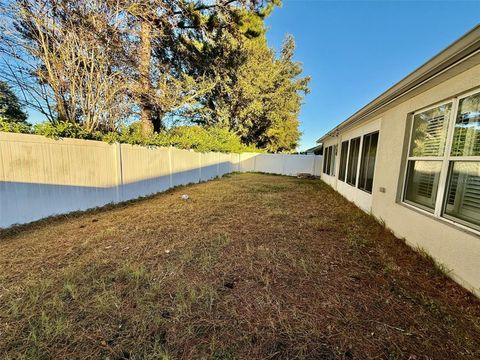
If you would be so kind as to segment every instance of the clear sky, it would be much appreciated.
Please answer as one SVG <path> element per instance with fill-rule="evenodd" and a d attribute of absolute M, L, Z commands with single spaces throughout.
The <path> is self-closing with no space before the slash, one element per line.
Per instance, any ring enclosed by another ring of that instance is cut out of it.
<path fill-rule="evenodd" d="M 313 146 L 319 137 L 379 95 L 446 47 L 480 22 L 480 0 L 474 1 L 336 1 L 311 0 L 283 0 L 283 7 L 275 10 L 267 22 L 269 28 L 268 39 L 270 44 L 278 50 L 286 33 L 294 35 L 297 44 L 296 59 L 304 64 L 305 74 L 313 77 L 310 84 L 311 92 L 305 99 L 300 118 L 303 135 L 299 149 L 303 150 Z"/>

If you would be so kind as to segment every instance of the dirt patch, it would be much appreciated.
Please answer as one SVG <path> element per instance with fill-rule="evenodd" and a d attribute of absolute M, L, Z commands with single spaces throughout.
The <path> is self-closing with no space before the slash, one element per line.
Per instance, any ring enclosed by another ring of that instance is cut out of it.
<path fill-rule="evenodd" d="M 452 281 L 428 258 L 416 253 L 372 219 L 318 180 L 254 174 L 240 174 L 201 184 L 181 188 L 147 199 L 91 212 L 50 219 L 2 232 L 0 244 L 0 358 L 46 358 L 179 359 L 205 358 L 220 359 L 248 359 L 467 358 L 480 358 L 480 301 Z M 188 194 L 191 201 L 181 201 L 181 194 Z"/>

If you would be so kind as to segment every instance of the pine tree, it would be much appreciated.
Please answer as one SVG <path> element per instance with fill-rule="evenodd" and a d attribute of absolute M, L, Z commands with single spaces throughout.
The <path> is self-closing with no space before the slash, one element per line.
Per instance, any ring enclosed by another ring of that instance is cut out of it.
<path fill-rule="evenodd" d="M 199 100 L 202 106 L 184 114 L 191 117 L 194 122 L 209 126 L 227 127 L 238 134 L 246 145 L 252 144 L 271 152 L 290 151 L 296 148 L 300 136 L 298 116 L 304 95 L 309 91 L 308 87 L 309 77 L 301 77 L 303 69 L 301 65 L 293 60 L 295 45 L 293 37 L 289 36 L 284 41 L 280 56 L 276 57 L 274 50 L 268 47 L 264 19 L 272 10 L 273 2 L 260 11 L 250 11 L 243 9 L 237 12 L 238 31 L 242 36 L 236 36 L 230 32 L 224 32 L 218 35 L 214 44 L 204 45 L 199 63 L 192 64 L 196 71 L 206 73 L 215 81 L 215 86 Z"/>
<path fill-rule="evenodd" d="M 0 81 L 0 118 L 6 121 L 26 124 L 27 114 L 23 110 L 18 98 L 15 94 L 11 89 L 7 83 Z"/>

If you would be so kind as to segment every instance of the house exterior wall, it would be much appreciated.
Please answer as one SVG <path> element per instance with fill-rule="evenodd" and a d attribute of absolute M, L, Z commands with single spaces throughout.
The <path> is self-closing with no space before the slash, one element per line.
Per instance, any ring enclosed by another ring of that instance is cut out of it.
<path fill-rule="evenodd" d="M 403 238 L 413 247 L 420 247 L 425 250 L 437 260 L 451 270 L 450 276 L 455 280 L 478 295 L 480 295 L 480 233 L 420 211 L 402 203 L 400 194 L 403 186 L 406 151 L 410 130 L 410 114 L 415 111 L 472 90 L 476 88 L 480 91 L 480 65 L 477 65 L 396 106 L 373 118 L 367 119 L 354 128 L 340 131 L 336 137 L 332 136 L 324 139 L 324 147 L 337 143 L 339 150 L 342 140 L 358 135 L 367 134 L 375 128 L 380 129 L 372 194 L 370 195 L 337 180 L 340 150 L 337 155 L 335 178 L 322 174 L 322 179 L 365 211 L 370 212 L 378 219 L 384 221 L 387 227 L 393 231 L 396 236 Z M 385 192 L 380 192 L 380 188 L 384 188 Z"/>

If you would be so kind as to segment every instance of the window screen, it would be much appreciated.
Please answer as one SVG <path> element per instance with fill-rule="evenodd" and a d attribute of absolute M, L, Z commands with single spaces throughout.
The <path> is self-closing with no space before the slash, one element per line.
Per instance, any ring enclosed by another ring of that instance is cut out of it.
<path fill-rule="evenodd" d="M 379 132 L 375 132 L 364 136 L 363 139 L 362 151 L 360 171 L 358 187 L 363 190 L 370 193 L 372 192 L 373 185 L 373 181 L 377 148 Z"/>
<path fill-rule="evenodd" d="M 347 183 L 351 185 L 356 186 L 357 174 L 358 163 L 360 146 L 360 137 L 350 140 L 350 142 L 347 171 Z"/>
<path fill-rule="evenodd" d="M 340 163 L 339 176 L 339 180 L 344 181 L 345 181 L 346 176 L 347 162 L 349 141 L 345 141 L 341 143 Z"/>

